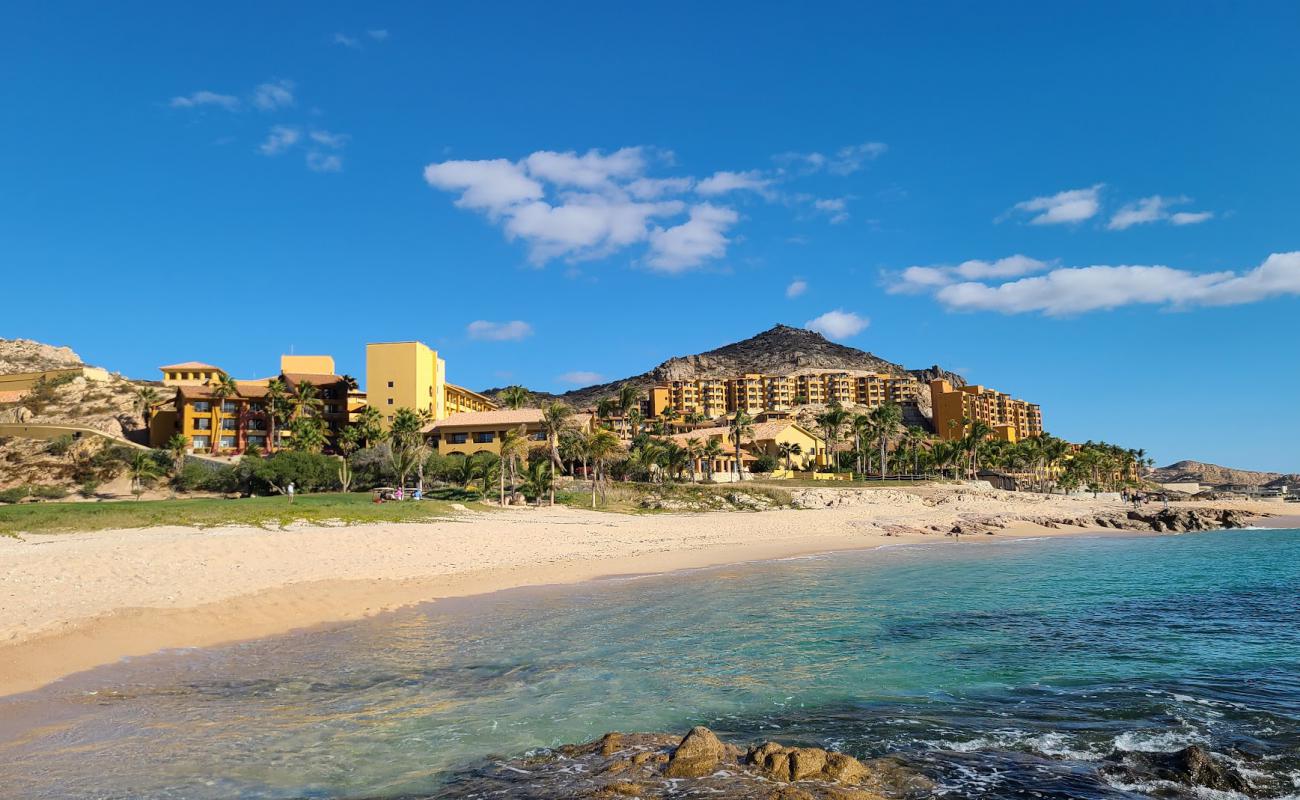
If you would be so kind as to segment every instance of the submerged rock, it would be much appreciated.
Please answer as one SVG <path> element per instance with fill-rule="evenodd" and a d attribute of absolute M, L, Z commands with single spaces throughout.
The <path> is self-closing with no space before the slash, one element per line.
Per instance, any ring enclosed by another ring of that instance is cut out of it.
<path fill-rule="evenodd" d="M 863 762 L 847 754 L 811 747 L 789 747 L 769 741 L 747 750 L 722 741 L 709 729 L 699 725 L 682 737 L 665 734 L 608 734 L 588 744 L 566 746 L 523 759 L 504 761 L 456 781 L 444 797 L 506 796 L 528 800 L 549 800 L 553 798 L 654 798 L 706 796 L 715 800 L 882 800 L 887 797 L 912 796 L 933 790 L 933 782 L 894 758 Z"/>
<path fill-rule="evenodd" d="M 1174 752 L 1116 752 L 1107 758 L 1100 770 L 1105 774 L 1122 778 L 1128 782 L 1143 781 L 1161 781 L 1178 785 L 1251 795 L 1255 787 L 1233 766 L 1215 759 L 1209 751 L 1196 744 Z"/>

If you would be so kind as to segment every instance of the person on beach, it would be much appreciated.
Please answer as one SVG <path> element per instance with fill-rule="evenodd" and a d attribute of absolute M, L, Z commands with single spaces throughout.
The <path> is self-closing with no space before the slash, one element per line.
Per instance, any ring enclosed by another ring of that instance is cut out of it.
<path fill-rule="evenodd" d="M 286 492 L 288 496 L 290 505 L 294 502 L 295 491 L 295 487 L 293 482 L 290 482 L 287 487 Z"/>

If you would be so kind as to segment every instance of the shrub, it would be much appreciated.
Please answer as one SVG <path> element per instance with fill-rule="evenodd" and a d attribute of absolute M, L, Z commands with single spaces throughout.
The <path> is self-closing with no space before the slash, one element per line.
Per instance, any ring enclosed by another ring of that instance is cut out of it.
<path fill-rule="evenodd" d="M 237 472 L 250 491 L 257 494 L 271 494 L 284 492 L 289 483 L 293 483 L 297 492 L 304 493 L 339 488 L 338 458 L 305 451 L 280 451 L 268 458 L 243 457 L 237 468 Z"/>
<path fill-rule="evenodd" d="M 0 503 L 16 503 L 30 495 L 29 487 L 21 486 L 7 489 L 0 490 Z"/>
<path fill-rule="evenodd" d="M 188 460 L 175 480 L 177 487 L 185 491 L 205 491 L 223 493 L 242 491 L 245 487 L 239 471 L 235 466 L 213 465 Z"/>
<path fill-rule="evenodd" d="M 48 453 L 58 456 L 65 456 L 73 446 L 74 438 L 72 434 L 64 434 L 50 441 L 46 448 Z"/>
<path fill-rule="evenodd" d="M 90 480 L 83 481 L 79 489 L 79 493 L 86 498 L 91 498 L 95 496 L 100 485 L 100 481 L 93 479 L 88 479 Z"/>
<path fill-rule="evenodd" d="M 769 473 L 774 471 L 778 465 L 777 459 L 769 454 L 762 454 L 750 465 L 750 471 L 754 473 Z"/>
<path fill-rule="evenodd" d="M 68 490 L 60 486 L 46 485 L 36 485 L 30 487 L 30 492 L 32 496 L 43 499 L 62 499 L 68 495 Z"/>

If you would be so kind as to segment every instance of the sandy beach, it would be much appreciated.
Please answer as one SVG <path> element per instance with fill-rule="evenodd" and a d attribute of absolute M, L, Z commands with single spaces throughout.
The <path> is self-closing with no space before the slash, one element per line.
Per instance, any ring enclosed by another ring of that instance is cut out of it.
<path fill-rule="evenodd" d="M 282 633 L 297 628 L 352 620 L 413 603 L 524 586 L 570 583 L 610 575 L 660 572 L 831 551 L 925 542 L 963 546 L 1012 537 L 1076 535 L 1098 531 L 1085 523 L 1056 527 L 1053 519 L 1078 519 L 1122 510 L 1116 501 L 1041 496 L 948 487 L 923 487 L 912 490 L 814 490 L 828 507 L 740 513 L 622 515 L 558 507 L 465 513 L 439 522 L 269 529 L 249 527 L 197 528 L 173 527 L 34 536 L 0 540 L 0 694 L 19 693 L 95 666 L 164 649 L 203 646 Z M 1198 506 L 1228 507 L 1274 515 L 1290 510 L 1275 503 L 1217 503 Z M 991 529 L 993 535 L 944 536 L 953 524 Z"/>

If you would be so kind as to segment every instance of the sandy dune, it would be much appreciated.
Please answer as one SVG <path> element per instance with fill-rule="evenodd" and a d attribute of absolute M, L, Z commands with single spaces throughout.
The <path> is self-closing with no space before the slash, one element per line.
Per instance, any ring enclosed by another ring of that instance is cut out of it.
<path fill-rule="evenodd" d="M 1078 534 L 1081 527 L 1047 528 L 1033 523 L 1053 517 L 1081 517 L 1118 510 L 1118 503 L 949 488 L 920 488 L 913 490 L 816 490 L 815 499 L 832 507 L 740 513 L 625 515 L 557 508 L 470 512 L 442 522 L 301 528 L 281 531 L 236 527 L 203 530 L 177 527 L 34 536 L 0 543 L 0 695 L 29 690 L 63 676 L 124 657 L 169 648 L 199 646 L 268 635 L 310 625 L 354 619 L 410 603 L 521 586 L 573 582 L 606 575 L 653 572 L 909 542 L 958 543 L 951 537 L 917 529 L 994 524 L 996 536 L 961 536 L 960 545 L 1009 536 Z M 1259 504 L 1255 510 L 1277 512 L 1277 504 Z"/>

